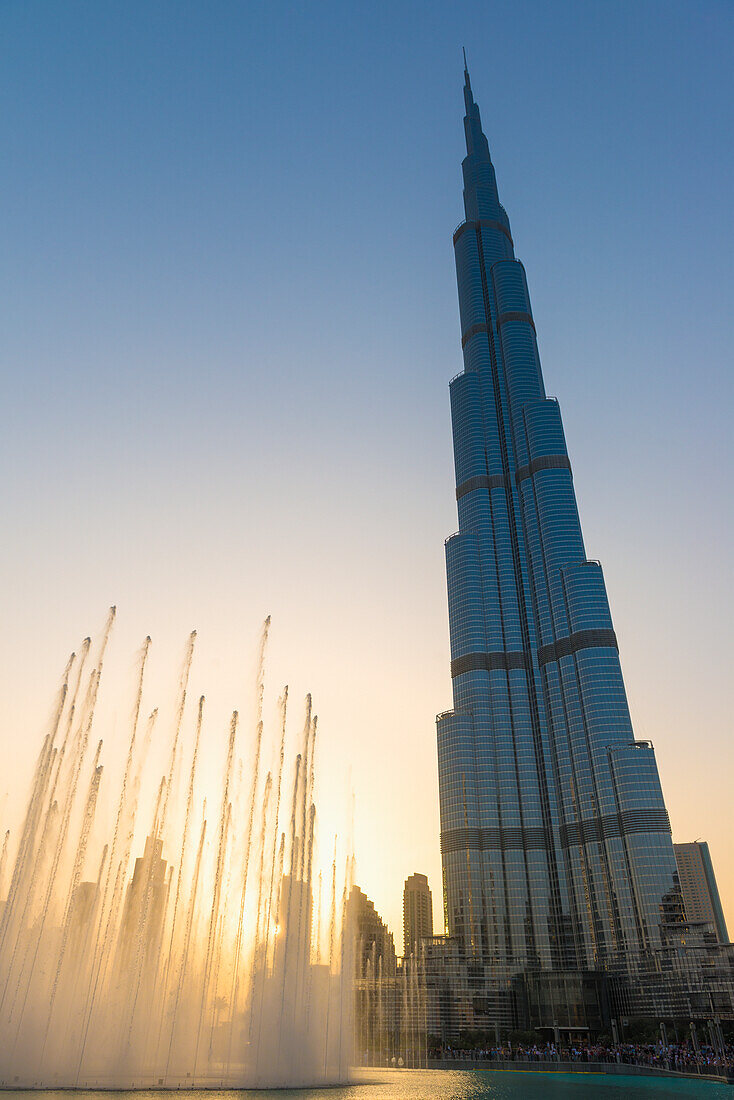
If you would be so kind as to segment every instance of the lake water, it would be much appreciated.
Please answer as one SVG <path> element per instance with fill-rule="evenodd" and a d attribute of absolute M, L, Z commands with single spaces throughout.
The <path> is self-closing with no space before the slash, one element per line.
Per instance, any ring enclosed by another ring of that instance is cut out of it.
<path fill-rule="evenodd" d="M 353 1084 L 326 1089 L 221 1091 L 185 1090 L 186 1096 L 194 1100 L 295 1100 L 684 1100 L 691 1097 L 700 1100 L 734 1100 L 734 1088 L 722 1083 L 635 1076 L 586 1074 L 562 1074 L 527 1072 L 388 1070 L 360 1070 Z M 162 1100 L 159 1092 L 115 1092 L 116 1100 Z M 37 1100 L 37 1093 L 26 1091 L 7 1091 L 1 1100 Z M 109 1100 L 109 1092 L 79 1091 L 79 1100 Z M 42 1100 L 69 1100 L 69 1092 L 45 1091 Z"/>

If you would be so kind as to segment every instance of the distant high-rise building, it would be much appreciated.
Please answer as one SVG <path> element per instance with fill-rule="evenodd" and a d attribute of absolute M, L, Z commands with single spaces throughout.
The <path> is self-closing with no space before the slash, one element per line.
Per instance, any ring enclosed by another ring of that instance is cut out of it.
<path fill-rule="evenodd" d="M 690 843 L 678 843 L 674 845 L 683 899 L 685 914 L 688 921 L 703 921 L 711 923 L 715 928 L 718 941 L 722 943 L 729 943 L 729 938 L 708 845 L 704 840 Z"/>
<path fill-rule="evenodd" d="M 509 219 L 499 199 L 494 169 L 469 80 L 465 72 L 464 220 L 454 234 L 464 368 L 450 384 L 459 531 L 446 541 L 453 709 L 437 718 L 441 836 L 446 920 L 451 938 L 459 940 L 476 971 L 484 966 L 483 992 L 487 1021 L 513 1024 L 521 1000 L 553 1018 L 554 1000 L 577 988 L 582 1012 L 590 972 L 600 975 L 600 989 L 610 978 L 618 1013 L 640 1015 L 693 1011 L 692 987 L 702 1006 L 709 986 L 682 933 L 683 915 L 671 831 L 652 744 L 634 738 L 601 564 L 586 555 L 559 406 L 545 391 L 524 266 L 516 259 Z M 730 995 L 722 978 L 722 1003 Z"/>
<path fill-rule="evenodd" d="M 348 902 L 349 908 L 348 914 L 355 941 L 355 974 L 357 978 L 394 976 L 396 972 L 396 955 L 393 936 L 375 908 L 374 904 L 356 885 L 351 888 Z"/>
<path fill-rule="evenodd" d="M 358 1056 L 365 1064 L 418 1066 L 425 1058 L 426 1007 L 422 978 L 422 969 L 417 959 L 397 960 L 392 934 L 370 900 L 357 886 L 353 886 L 349 895 L 347 917 L 354 939 L 354 990 L 355 1034 Z"/>
<path fill-rule="evenodd" d="M 119 936 L 117 962 L 122 971 L 132 967 L 142 970 L 146 969 L 150 960 L 156 957 L 159 950 L 168 889 L 170 882 L 166 877 L 167 863 L 162 859 L 163 841 L 150 835 L 146 837 L 143 856 L 136 858 L 132 878 L 127 888 Z"/>
<path fill-rule="evenodd" d="M 90 932 L 99 894 L 99 888 L 97 882 L 81 881 L 74 891 L 69 912 L 68 935 L 69 939 L 68 950 L 70 955 L 75 956 L 81 952 L 83 944 Z"/>
<path fill-rule="evenodd" d="M 409 956 L 414 953 L 420 940 L 433 936 L 433 925 L 432 896 L 427 877 L 423 874 L 415 873 L 405 880 L 403 899 L 403 919 L 404 955 Z"/>

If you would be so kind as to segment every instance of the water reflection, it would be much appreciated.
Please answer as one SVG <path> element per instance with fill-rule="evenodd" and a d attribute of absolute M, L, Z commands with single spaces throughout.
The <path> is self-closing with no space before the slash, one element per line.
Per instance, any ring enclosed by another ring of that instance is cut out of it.
<path fill-rule="evenodd" d="M 732 1100 L 731 1087 L 721 1083 L 651 1077 L 520 1072 L 464 1071 L 363 1070 L 354 1072 L 354 1083 L 334 1088 L 314 1088 L 279 1090 L 218 1091 L 216 1095 L 223 1100 L 686 1100 Z M 160 1100 L 160 1092 L 137 1091 L 117 1093 L 118 1100 Z M 79 1100 L 108 1100 L 108 1092 L 83 1091 L 78 1093 Z M 35 1100 L 32 1092 L 11 1091 L 4 1094 L 9 1100 Z M 193 1100 L 211 1100 L 211 1093 L 203 1090 L 186 1091 Z M 47 1091 L 43 1100 L 68 1100 L 68 1093 Z"/>

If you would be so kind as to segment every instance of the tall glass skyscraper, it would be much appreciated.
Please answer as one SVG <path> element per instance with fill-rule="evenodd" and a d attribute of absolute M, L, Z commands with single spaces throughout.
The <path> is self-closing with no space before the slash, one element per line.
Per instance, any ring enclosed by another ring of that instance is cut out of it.
<path fill-rule="evenodd" d="M 504 1018 L 513 977 L 524 972 L 627 974 L 630 1011 L 643 1010 L 662 953 L 681 932 L 683 917 L 671 832 L 652 745 L 634 739 L 601 565 L 586 558 L 559 405 L 545 393 L 525 272 L 515 255 L 509 220 L 500 202 L 488 145 L 466 72 L 464 93 L 467 155 L 463 162 L 465 220 L 454 233 L 464 369 L 450 384 L 459 531 L 446 541 L 453 709 L 437 718 L 442 859 L 447 932 L 484 971 L 492 1015 Z"/>

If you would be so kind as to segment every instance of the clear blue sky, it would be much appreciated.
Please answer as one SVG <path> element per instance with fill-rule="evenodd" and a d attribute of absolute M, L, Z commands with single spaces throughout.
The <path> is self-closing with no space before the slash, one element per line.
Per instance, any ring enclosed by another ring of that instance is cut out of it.
<path fill-rule="evenodd" d="M 228 650 L 271 609 L 283 638 L 282 663 L 314 690 L 356 773 L 357 805 L 363 807 L 361 883 L 396 925 L 403 877 L 426 869 L 439 896 L 433 713 L 450 705 L 442 539 L 455 528 L 447 382 L 461 367 L 451 232 L 461 218 L 461 48 L 464 44 L 517 250 L 528 274 L 547 389 L 561 400 L 589 555 L 604 562 L 638 735 L 654 739 L 677 839 L 708 838 L 734 925 L 734 861 L 728 854 L 732 703 L 732 379 L 734 8 L 730 2 L 617 2 L 339 3 L 5 0 L 0 11 L 2 301 L 0 451 L 4 463 L 0 579 L 4 596 L 2 752 L 9 753 L 18 714 L 41 720 L 65 652 L 118 601 L 132 636 L 183 640 L 192 625 Z M 396 812 L 406 768 L 415 774 L 410 829 Z M 381 788 L 375 795 L 374 753 L 381 759 Z"/>

